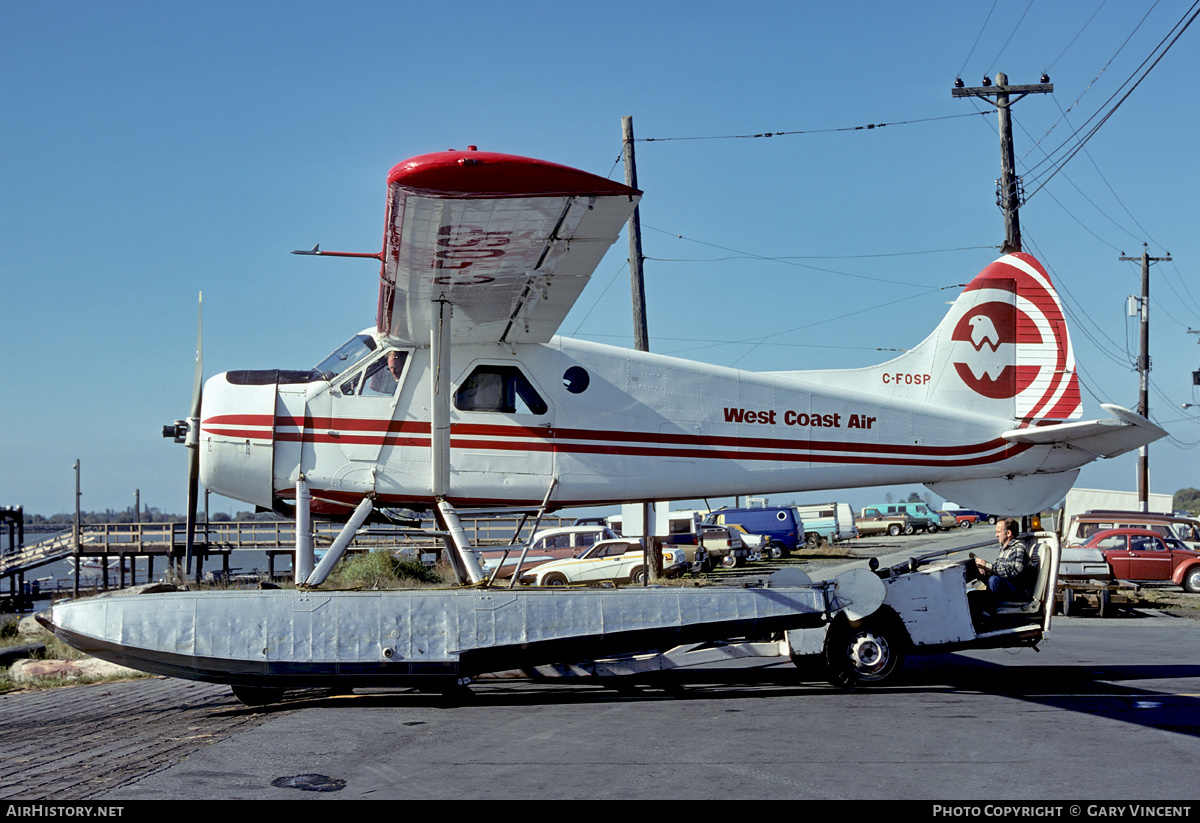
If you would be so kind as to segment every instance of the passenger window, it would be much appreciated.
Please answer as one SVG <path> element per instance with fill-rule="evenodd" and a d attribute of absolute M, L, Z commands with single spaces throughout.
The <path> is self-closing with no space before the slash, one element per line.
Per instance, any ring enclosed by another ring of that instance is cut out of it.
<path fill-rule="evenodd" d="M 511 366 L 480 365 L 463 382 L 455 394 L 455 407 L 462 411 L 478 411 L 542 415 L 548 411 L 548 406 L 517 367 Z"/>

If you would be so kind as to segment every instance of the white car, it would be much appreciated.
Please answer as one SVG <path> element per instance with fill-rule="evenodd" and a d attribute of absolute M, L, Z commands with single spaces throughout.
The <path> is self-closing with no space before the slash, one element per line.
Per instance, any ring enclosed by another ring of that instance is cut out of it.
<path fill-rule="evenodd" d="M 542 586 L 555 586 L 596 583 L 605 581 L 643 583 L 647 575 L 641 539 L 616 539 L 599 541 L 574 557 L 545 563 L 527 574 L 522 574 L 520 583 Z M 678 547 L 666 546 L 662 548 L 664 574 L 668 576 L 676 575 L 687 569 L 686 553 Z"/>
<path fill-rule="evenodd" d="M 584 549 L 603 539 L 615 539 L 619 535 L 611 529 L 603 526 L 589 525 L 544 529 L 535 533 L 521 567 L 523 572 L 531 571 L 536 567 L 554 560 L 574 557 Z M 476 550 L 481 557 L 483 570 L 491 576 L 498 564 L 503 564 L 497 578 L 511 577 L 523 553 L 523 545 L 502 547 L 492 547 Z"/>

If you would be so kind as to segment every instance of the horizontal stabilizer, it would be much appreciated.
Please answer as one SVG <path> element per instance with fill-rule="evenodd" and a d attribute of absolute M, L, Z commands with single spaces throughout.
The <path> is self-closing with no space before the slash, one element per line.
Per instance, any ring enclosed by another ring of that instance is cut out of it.
<path fill-rule="evenodd" d="M 1063 445 L 1092 452 L 1101 457 L 1110 458 L 1132 451 L 1167 435 L 1166 431 L 1139 414 L 1111 404 L 1103 404 L 1101 408 L 1115 416 L 1109 419 L 1066 423 L 1006 431 L 1001 436 L 1011 442 L 1038 445 Z"/>

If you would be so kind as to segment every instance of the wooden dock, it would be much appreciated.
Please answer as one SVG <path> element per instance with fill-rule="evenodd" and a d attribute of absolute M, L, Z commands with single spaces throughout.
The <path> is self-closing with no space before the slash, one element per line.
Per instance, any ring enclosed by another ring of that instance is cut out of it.
<path fill-rule="evenodd" d="M 146 559 L 148 581 L 154 578 L 154 563 L 161 558 L 166 566 L 183 561 L 187 526 L 182 522 L 158 523 L 116 523 L 82 526 L 77 539 L 73 531 L 17 547 L 0 557 L 0 577 L 8 581 L 3 597 L 16 603 L 30 594 L 33 586 L 24 580 L 29 572 L 52 563 L 77 557 L 77 562 L 98 564 L 94 571 L 80 572 L 80 589 L 106 590 L 138 584 L 133 574 L 138 558 Z M 262 551 L 268 556 L 267 577 L 279 577 L 275 570 L 276 558 L 287 559 L 285 578 L 293 567 L 296 539 L 293 520 L 250 521 L 218 521 L 198 524 L 195 539 L 194 575 L 200 580 L 206 568 L 215 574 L 230 577 L 230 554 L 235 551 Z M 444 542 L 433 521 L 423 521 L 416 527 L 373 525 L 358 530 L 349 550 L 407 549 L 440 555 Z M 519 515 L 463 518 L 463 525 L 474 546 L 498 546 L 528 539 L 528 521 Z M 330 546 L 341 529 L 341 524 L 314 521 L 314 548 L 319 549 Z M 542 517 L 539 529 L 569 525 L 570 518 Z M 59 594 L 73 594 L 73 580 L 55 582 Z"/>

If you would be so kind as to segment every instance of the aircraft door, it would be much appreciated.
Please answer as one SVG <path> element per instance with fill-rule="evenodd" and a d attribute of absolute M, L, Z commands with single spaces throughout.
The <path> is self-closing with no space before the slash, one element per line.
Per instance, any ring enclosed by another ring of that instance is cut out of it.
<path fill-rule="evenodd" d="M 538 502 L 544 498 L 554 472 L 554 411 L 544 398 L 546 394 L 534 384 L 524 369 L 515 362 L 495 363 L 476 362 L 467 368 L 453 394 L 451 455 L 452 491 L 455 485 L 454 474 L 463 479 L 461 484 L 475 488 L 482 486 L 494 490 L 486 496 L 497 501 Z"/>
<path fill-rule="evenodd" d="M 330 416 L 325 433 L 331 443 L 336 445 L 345 459 L 362 463 L 376 464 L 385 445 L 395 433 L 392 425 L 397 399 L 409 358 L 406 351 L 392 350 L 369 360 L 360 367 L 338 377 L 330 389 Z"/>

